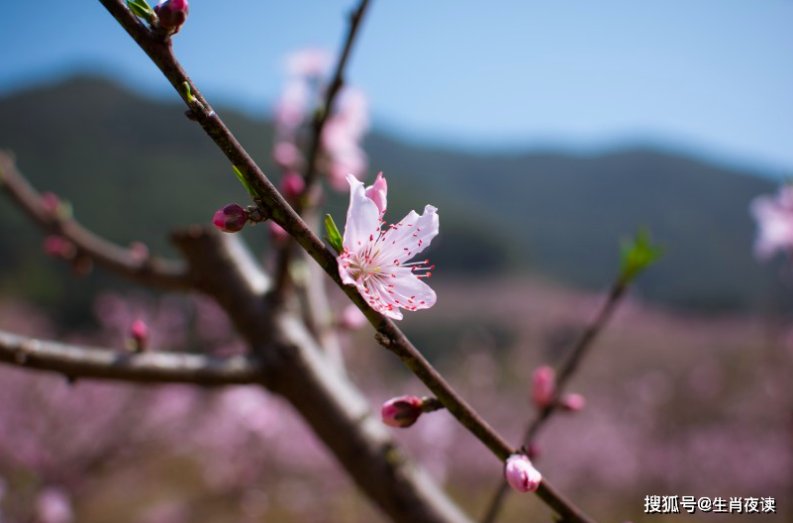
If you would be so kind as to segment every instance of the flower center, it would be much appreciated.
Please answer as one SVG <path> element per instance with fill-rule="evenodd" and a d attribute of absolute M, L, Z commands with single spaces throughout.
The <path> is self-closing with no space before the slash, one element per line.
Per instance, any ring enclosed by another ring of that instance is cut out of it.
<path fill-rule="evenodd" d="M 378 277 L 383 275 L 382 270 L 379 264 L 370 256 L 365 252 L 363 253 L 349 253 L 347 257 L 347 269 L 352 277 L 356 280 L 364 282 L 373 277 Z"/>

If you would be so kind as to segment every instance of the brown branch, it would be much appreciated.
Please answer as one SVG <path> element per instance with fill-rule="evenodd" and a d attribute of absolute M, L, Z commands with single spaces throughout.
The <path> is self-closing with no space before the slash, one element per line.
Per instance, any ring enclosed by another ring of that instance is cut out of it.
<path fill-rule="evenodd" d="M 173 383 L 187 383 L 205 386 L 257 383 L 261 382 L 262 368 L 258 360 L 250 357 L 239 357 L 219 358 L 202 355 L 164 352 L 152 352 L 135 354 L 116 351 L 104 348 L 78 346 L 26 337 L 0 330 L 0 361 L 24 368 L 57 372 L 69 378 L 89 378 L 136 382 Z"/>
<path fill-rule="evenodd" d="M 602 332 L 612 316 L 627 289 L 626 283 L 620 278 L 611 288 L 607 297 L 595 317 L 582 333 L 557 372 L 553 398 L 546 407 L 541 410 L 529 426 L 524 436 L 523 442 L 527 445 L 536 438 L 537 434 L 551 416 L 558 411 L 560 398 L 567 384 L 574 374 L 585 356 L 591 348 L 598 335 Z"/>
<path fill-rule="evenodd" d="M 627 281 L 621 276 L 612 286 L 606 299 L 596 315 L 580 336 L 560 367 L 557 374 L 553 397 L 545 407 L 537 412 L 536 416 L 527 424 L 522 440 L 524 446 L 528 446 L 536 439 L 539 432 L 558 410 L 562 393 L 586 354 L 591 348 L 599 333 L 603 331 L 624 294 L 627 288 Z M 508 485 L 502 478 L 493 495 L 481 523 L 494 523 L 497 517 L 509 491 Z"/>
<path fill-rule="evenodd" d="M 328 86 L 323 106 L 316 111 L 312 124 L 312 133 L 304 175 L 305 187 L 302 196 L 296 200 L 294 210 L 299 215 L 304 215 L 304 211 L 313 207 L 318 173 L 316 166 L 322 146 L 322 134 L 328 120 L 334 109 L 334 103 L 344 83 L 345 70 L 354 44 L 369 4 L 369 0 L 361 0 L 357 8 L 350 14 L 348 29 L 331 81 Z M 283 300 L 291 284 L 289 269 L 295 253 L 295 247 L 291 239 L 280 249 L 275 275 L 276 284 L 274 292 L 274 299 L 278 301 Z M 313 219 L 305 220 L 310 223 Z"/>
<path fill-rule="evenodd" d="M 357 8 L 350 14 L 348 31 L 331 80 L 327 90 L 324 105 L 316 114 L 313 123 L 313 133 L 311 145 L 309 152 L 306 170 L 304 175 L 305 183 L 305 190 L 307 195 L 317 178 L 318 173 L 316 167 L 321 147 L 322 133 L 327 122 L 333 110 L 334 103 L 344 83 L 344 75 L 349 58 L 363 19 L 369 5 L 369 0 L 361 0 Z M 297 205 L 296 209 L 299 215 L 304 202 L 300 201 Z"/>
<path fill-rule="evenodd" d="M 295 314 L 262 298 L 267 288 L 261 284 L 267 280 L 238 236 L 196 228 L 188 232 L 176 235 L 174 241 L 184 256 L 196 281 L 202 282 L 201 289 L 222 305 L 240 333 L 260 358 L 266 373 L 261 381 L 272 391 L 281 395 L 293 405 L 362 490 L 395 521 L 408 521 L 418 523 L 471 523 L 426 473 L 402 454 L 381 422 L 373 416 L 367 400 L 330 360 L 327 354 Z"/>
<path fill-rule="evenodd" d="M 189 288 L 189 283 L 182 263 L 153 257 L 138 260 L 130 250 L 108 241 L 96 235 L 71 218 L 60 217 L 46 207 L 40 195 L 17 170 L 11 154 L 0 150 L 0 185 L 26 214 L 41 227 L 50 233 L 57 234 L 69 240 L 76 248 L 76 256 L 86 256 L 101 266 L 136 282 L 150 286 L 167 289 L 182 290 Z"/>
<path fill-rule="evenodd" d="M 421 354 L 392 321 L 370 308 L 354 288 L 343 285 L 339 276 L 335 256 L 286 201 L 221 120 L 186 74 L 174 56 L 168 39 L 164 40 L 145 27 L 119 0 L 99 0 L 102 4 L 160 69 L 191 110 L 193 118 L 240 171 L 249 187 L 256 195 L 259 204 L 265 207 L 270 216 L 288 232 L 362 311 L 388 345 L 389 349 L 400 357 L 404 364 L 413 371 L 457 419 L 501 460 L 505 460 L 515 450 L 466 402 L 457 393 Z M 569 501 L 563 498 L 545 479 L 537 493 L 540 498 L 568 522 L 587 522 L 591 520 Z"/>

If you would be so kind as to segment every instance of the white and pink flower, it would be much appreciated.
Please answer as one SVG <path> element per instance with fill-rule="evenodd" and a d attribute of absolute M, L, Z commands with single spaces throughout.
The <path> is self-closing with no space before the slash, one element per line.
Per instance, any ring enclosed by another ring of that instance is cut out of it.
<path fill-rule="evenodd" d="M 424 250 L 438 233 L 439 219 L 435 206 L 427 205 L 420 216 L 413 210 L 398 223 L 384 228 L 383 218 L 387 204 L 387 183 L 381 172 L 373 185 L 367 188 L 351 174 L 346 177 L 350 187 L 350 200 L 343 238 L 343 251 L 338 257 L 339 273 L 343 283 L 354 286 L 372 308 L 388 317 L 398 320 L 404 318 L 400 308 L 412 311 L 429 308 L 436 303 L 436 295 L 433 289 L 422 280 L 431 276 L 432 267 L 427 260 L 408 262 L 415 256 Z"/>
<path fill-rule="evenodd" d="M 755 253 L 759 258 L 766 259 L 770 257 L 777 251 L 788 252 L 793 250 L 793 186 L 783 186 L 775 197 L 771 196 L 762 196 L 755 198 L 752 202 L 750 210 L 758 224 L 758 234 L 755 245 Z"/>

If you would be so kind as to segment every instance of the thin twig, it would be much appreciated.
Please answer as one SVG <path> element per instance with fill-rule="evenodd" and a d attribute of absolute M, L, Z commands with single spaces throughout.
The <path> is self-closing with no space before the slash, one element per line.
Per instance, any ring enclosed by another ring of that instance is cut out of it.
<path fill-rule="evenodd" d="M 586 353 L 590 350 L 599 333 L 603 331 L 624 294 L 627 288 L 627 283 L 621 276 L 612 286 L 608 295 L 595 317 L 581 334 L 559 369 L 557 376 L 553 397 L 544 408 L 537 412 L 536 416 L 527 424 L 522 440 L 524 446 L 530 445 L 536 438 L 540 430 L 558 409 L 560 396 L 565 387 L 579 366 Z M 507 484 L 502 477 L 496 490 L 493 495 L 481 523 L 494 523 L 502 507 L 509 489 Z"/>
<path fill-rule="evenodd" d="M 172 53 L 170 41 L 158 38 L 118 0 L 98 0 L 102 4 L 160 69 L 191 110 L 194 118 L 234 165 L 238 168 L 248 185 L 276 222 L 280 225 L 307 251 L 329 276 L 361 310 L 377 331 L 390 341 L 389 348 L 411 369 L 458 420 L 502 461 L 515 451 L 445 380 L 396 326 L 393 322 L 372 309 L 354 288 L 344 285 L 339 276 L 335 256 L 292 208 L 225 125 L 200 92 L 190 80 Z M 592 520 L 557 492 L 545 479 L 537 492 L 540 498 L 568 522 L 588 522 Z"/>
<path fill-rule="evenodd" d="M 349 20 L 348 31 L 331 80 L 327 90 L 324 104 L 316 114 L 313 123 L 313 134 L 304 177 L 306 184 L 305 188 L 306 192 L 310 191 L 312 186 L 317 180 L 318 173 L 316 169 L 316 165 L 321 148 L 322 134 L 325 125 L 333 111 L 334 103 L 344 84 L 344 77 L 346 68 L 350 55 L 369 5 L 369 0 L 361 0 L 357 8 L 351 12 Z M 297 203 L 296 210 L 299 214 L 302 209 L 303 201 Z"/>
<path fill-rule="evenodd" d="M 131 250 L 115 244 L 96 235 L 81 225 L 75 219 L 61 217 L 46 208 L 41 196 L 18 171 L 10 154 L 0 151 L 0 185 L 10 196 L 14 202 L 44 229 L 67 239 L 75 246 L 78 256 L 86 256 L 100 265 L 139 283 L 159 288 L 174 290 L 186 290 L 190 284 L 184 265 L 180 262 L 151 257 L 139 259 L 134 256 Z"/>
<path fill-rule="evenodd" d="M 305 186 L 302 196 L 298 198 L 294 206 L 295 212 L 302 216 L 306 210 L 313 207 L 315 188 L 318 178 L 317 163 L 322 146 L 322 135 L 326 124 L 334 109 L 335 101 L 343 86 L 346 67 L 369 4 L 369 0 L 361 0 L 358 6 L 350 15 L 348 29 L 331 81 L 327 88 L 323 105 L 316 111 L 312 124 L 312 131 L 304 177 Z M 275 273 L 275 288 L 273 294 L 273 300 L 277 303 L 283 300 L 291 284 L 289 269 L 295 254 L 295 247 L 294 243 L 290 238 L 280 250 Z"/>
<path fill-rule="evenodd" d="M 241 356 L 220 358 L 203 355 L 165 352 L 125 353 L 104 348 L 77 346 L 22 336 L 0 330 L 0 361 L 25 368 L 57 372 L 71 379 L 84 378 L 103 379 L 136 382 L 187 383 L 209 386 L 261 383 L 263 374 L 262 366 L 256 358 Z"/>

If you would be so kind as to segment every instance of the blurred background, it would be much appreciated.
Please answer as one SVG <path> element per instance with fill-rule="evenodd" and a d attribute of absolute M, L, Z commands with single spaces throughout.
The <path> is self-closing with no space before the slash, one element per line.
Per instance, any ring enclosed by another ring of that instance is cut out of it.
<path fill-rule="evenodd" d="M 346 77 L 367 96 L 372 122 L 363 144 L 368 160 L 367 180 L 382 170 L 388 177 L 391 220 L 429 202 L 440 208 L 442 231 L 429 252 L 439 304 L 402 322 L 409 335 L 502 433 L 517 440 L 531 411 L 528 398 L 529 373 L 541 363 L 556 363 L 597 307 L 619 268 L 619 241 L 645 225 L 665 250 L 665 258 L 643 275 L 572 385 L 588 399 L 584 412 L 554 420 L 539 442 L 538 467 L 593 515 L 604 521 L 643 521 L 644 495 L 776 497 L 782 520 L 793 490 L 793 404 L 788 384 L 793 352 L 790 260 L 757 261 L 753 252 L 756 228 L 748 209 L 756 196 L 772 193 L 793 169 L 793 89 L 791 1 L 632 2 L 615 0 L 594 5 L 529 2 L 373 2 Z M 378 521 L 380 517 L 359 495 L 287 405 L 265 393 L 239 388 L 215 394 L 178 387 L 145 388 L 82 383 L 0 367 L 0 520 L 13 522 Z M 14 150 L 19 168 L 37 186 L 70 201 L 80 222 L 121 244 L 143 240 L 154 253 L 174 255 L 167 233 L 191 223 L 207 223 L 217 207 L 246 198 L 220 152 L 183 113 L 183 108 L 161 75 L 97 2 L 47 2 L 4 5 L 0 35 L 0 148 Z M 97 270 L 85 278 L 41 251 L 43 237 L 6 198 L 0 201 L 0 327 L 25 334 L 122 346 L 130 320 L 143 315 L 152 326 L 154 347 L 230 353 L 242 350 L 222 313 L 200 298 L 150 293 Z M 192 2 L 189 18 L 173 45 L 186 70 L 267 173 L 279 173 L 271 158 L 274 136 L 272 116 L 284 85 L 286 56 L 302 48 L 339 49 L 352 2 Z M 433 415 L 399 435 L 471 514 L 480 515 L 501 470 L 481 446 L 442 415 Z M 350 374 L 376 404 L 396 394 L 424 391 L 395 360 L 380 352 L 367 329 L 345 335 Z M 531 499 L 510 498 L 503 521 L 544 521 L 548 513 Z M 273 260 L 264 227 L 244 231 L 266 265 Z M 347 195 L 328 190 L 326 204 L 341 225 Z"/>

